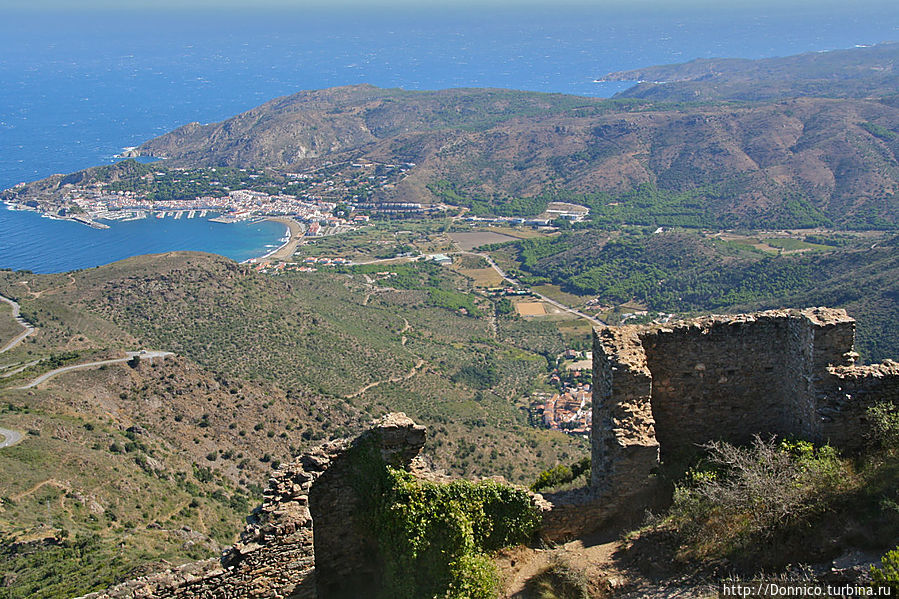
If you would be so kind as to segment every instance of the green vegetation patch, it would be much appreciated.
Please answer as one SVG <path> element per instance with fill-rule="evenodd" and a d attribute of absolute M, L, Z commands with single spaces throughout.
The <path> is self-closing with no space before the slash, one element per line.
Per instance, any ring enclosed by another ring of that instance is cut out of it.
<path fill-rule="evenodd" d="M 891 141 L 897 138 L 897 133 L 887 128 L 872 122 L 863 122 L 858 125 L 860 126 L 872 135 L 886 141 Z"/>
<path fill-rule="evenodd" d="M 768 238 L 760 240 L 770 246 L 782 249 L 787 251 L 806 250 L 823 250 L 832 249 L 831 247 L 810 242 L 791 238 Z"/>
<path fill-rule="evenodd" d="M 441 201 L 449 204 L 467 207 L 472 215 L 490 215 L 512 217 L 521 217 L 534 216 L 545 211 L 552 197 L 549 193 L 531 197 L 510 196 L 505 194 L 495 194 L 487 195 L 470 193 L 461 189 L 447 180 L 441 180 L 428 185 L 428 189 Z"/>
<path fill-rule="evenodd" d="M 671 552 L 672 562 L 702 566 L 726 560 L 736 570 L 751 572 L 783 568 L 790 563 L 831 559 L 849 547 L 883 548 L 893 546 L 899 526 L 899 485 L 895 448 L 885 449 L 871 446 L 858 456 L 842 457 L 830 446 L 815 446 L 808 441 L 767 440 L 757 437 L 750 445 L 743 447 L 717 442 L 706 445 L 707 457 L 675 486 L 673 503 L 666 517 L 646 531 L 641 532 L 633 547 L 637 552 L 664 544 Z"/>
<path fill-rule="evenodd" d="M 370 451 L 361 463 L 356 482 L 361 497 L 367 498 L 362 521 L 375 536 L 383 567 L 383 582 L 378 596 L 398 599 L 428 597 L 479 599 L 495 598 L 498 592 L 499 578 L 487 554 L 503 547 L 528 541 L 539 526 L 539 514 L 530 497 L 525 491 L 490 481 L 475 483 L 464 479 L 442 484 L 420 481 L 407 472 L 387 466 Z"/>
<path fill-rule="evenodd" d="M 613 235 L 597 231 L 576 231 L 545 239 L 530 239 L 510 243 L 493 254 L 508 253 L 512 247 L 518 264 L 507 267 L 510 274 L 531 285 L 551 283 L 568 293 L 595 296 L 602 306 L 613 306 L 628 302 L 636 302 L 652 312 L 681 313 L 719 311 L 741 312 L 790 306 L 822 306 L 843 307 L 859 321 L 857 345 L 865 360 L 880 360 L 899 354 L 899 309 L 896 305 L 898 256 L 888 241 L 867 240 L 868 247 L 856 251 L 855 246 L 784 255 L 773 255 L 733 243 L 707 238 L 686 229 L 649 233 L 632 230 Z M 796 240 L 791 246 L 806 243 Z"/>
<path fill-rule="evenodd" d="M 373 274 L 387 270 L 392 273 L 389 277 L 381 281 L 381 285 L 395 289 L 427 291 L 427 303 L 432 306 L 454 311 L 463 310 L 469 315 L 477 317 L 481 316 L 481 312 L 474 303 L 472 296 L 461 292 L 453 288 L 446 269 L 431 262 L 416 262 L 390 265 L 376 264 L 350 267 L 348 272 L 363 274 Z"/>
<path fill-rule="evenodd" d="M 553 489 L 565 484 L 570 483 L 585 474 L 589 477 L 591 466 L 591 458 L 587 456 L 570 465 L 560 464 L 544 471 L 539 474 L 536 480 L 531 487 L 531 491 L 540 492 L 549 489 Z"/>

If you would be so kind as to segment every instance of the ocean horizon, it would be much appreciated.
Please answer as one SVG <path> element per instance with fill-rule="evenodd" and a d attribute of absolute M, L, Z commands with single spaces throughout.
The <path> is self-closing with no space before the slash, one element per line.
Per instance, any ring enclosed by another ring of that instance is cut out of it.
<path fill-rule="evenodd" d="M 274 98 L 304 90 L 360 83 L 410 89 L 441 89 L 455 87 L 493 87 L 605 97 L 626 89 L 628 83 L 594 83 L 609 72 L 710 57 L 758 58 L 854 47 L 899 39 L 899 4 L 867 1 L 850 5 L 804 3 L 782 6 L 763 4 L 730 10 L 697 4 L 685 10 L 637 5 L 502 8 L 434 11 L 368 8 L 269 12 L 225 11 L 61 11 L 17 10 L 0 24 L 0 163 L 0 188 L 115 161 L 121 151 L 190 122 L 217 122 Z M 93 266 L 145 251 L 192 248 L 246 258 L 280 237 L 284 227 L 251 232 L 235 229 L 196 230 L 186 223 L 162 231 L 153 218 L 127 235 L 129 223 L 114 222 L 107 231 L 0 209 L 0 267 L 50 272 Z M 215 238 L 221 234 L 231 239 L 227 248 Z M 145 235 L 160 243 L 146 243 Z"/>

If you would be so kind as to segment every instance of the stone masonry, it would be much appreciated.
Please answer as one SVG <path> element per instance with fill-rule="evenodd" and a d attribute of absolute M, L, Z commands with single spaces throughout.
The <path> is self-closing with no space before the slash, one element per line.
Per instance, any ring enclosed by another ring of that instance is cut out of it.
<path fill-rule="evenodd" d="M 638 325 L 599 329 L 594 332 L 594 388 L 592 496 L 599 501 L 625 497 L 642 490 L 659 463 L 691 453 L 700 445 L 715 439 L 744 444 L 757 434 L 799 437 L 853 451 L 864 441 L 866 407 L 879 400 L 899 401 L 899 363 L 890 361 L 874 366 L 854 366 L 858 355 L 853 351 L 855 323 L 842 309 L 815 308 L 800 310 L 776 310 L 749 314 L 705 317 L 664 325 Z"/>
<path fill-rule="evenodd" d="M 800 310 L 775 310 L 749 314 L 703 317 L 663 325 L 632 325 L 594 330 L 592 465 L 590 486 L 568 493 L 545 495 L 552 508 L 545 515 L 541 533 L 547 541 L 563 541 L 610 524 L 637 520 L 657 497 L 651 476 L 662 464 L 687 457 L 700 446 L 715 439 L 744 444 L 757 435 L 795 436 L 853 451 L 865 441 L 865 411 L 871 404 L 886 400 L 899 404 L 899 363 L 892 361 L 870 366 L 854 365 L 858 355 L 853 350 L 856 322 L 840 309 L 815 308 Z"/>
<path fill-rule="evenodd" d="M 352 442 L 345 440 L 327 443 L 274 471 L 265 492 L 263 504 L 255 510 L 239 542 L 225 552 L 221 560 L 207 560 L 130 581 L 104 591 L 87 595 L 84 599 L 135 599 L 139 598 L 220 599 L 268 598 L 299 599 L 358 597 L 360 588 L 370 589 L 375 576 L 364 534 L 353 526 L 353 514 L 358 500 L 356 491 L 347 479 L 354 449 L 373 441 L 386 462 L 395 466 L 411 468 L 425 441 L 425 429 L 399 413 L 386 416 Z"/>

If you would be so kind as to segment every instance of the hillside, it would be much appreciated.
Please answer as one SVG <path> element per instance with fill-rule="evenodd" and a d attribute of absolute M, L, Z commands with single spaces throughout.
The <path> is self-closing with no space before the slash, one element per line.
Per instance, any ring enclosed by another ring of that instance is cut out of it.
<path fill-rule="evenodd" d="M 899 43 L 884 43 L 875 46 L 755 60 L 719 58 L 694 60 L 687 63 L 656 66 L 607 74 L 601 79 L 605 81 L 638 81 L 638 84 L 617 96 L 650 99 L 660 101 L 702 101 L 717 100 L 768 101 L 804 96 L 838 98 L 874 98 L 895 96 L 899 80 L 899 74 L 894 67 L 899 55 Z"/>
<path fill-rule="evenodd" d="M 673 107 L 514 92 L 453 90 L 399 94 L 365 87 L 291 96 L 217 124 L 179 130 L 139 147 L 139 153 L 168 156 L 172 164 L 248 166 L 300 170 L 325 159 L 415 162 L 411 175 L 381 199 L 444 200 L 465 205 L 478 196 L 499 207 L 513 198 L 574 193 L 604 194 L 605 205 L 643 184 L 670 195 L 688 192 L 697 208 L 680 209 L 705 226 L 751 225 L 790 226 L 830 224 L 863 227 L 897 223 L 897 207 L 892 195 L 899 180 L 896 137 L 888 132 L 899 129 L 899 109 L 876 101 L 801 98 L 788 103 L 745 106 L 705 105 Z M 433 194 L 425 188 L 446 181 L 454 194 Z M 308 149 L 294 154 L 273 151 L 296 145 Z M 668 214 L 661 224 L 687 224 Z M 627 214 L 612 216 L 611 221 L 632 222 Z M 297 115 L 317 122 L 310 130 Z M 455 121 L 446 118 L 447 113 L 458 115 Z M 305 140 L 313 132 L 317 140 Z"/>
<path fill-rule="evenodd" d="M 899 217 L 895 193 L 899 180 L 899 106 L 892 98 L 892 61 L 898 46 L 886 46 L 762 61 L 706 61 L 617 74 L 611 78 L 670 77 L 684 82 L 650 86 L 644 97 L 623 97 L 610 100 L 494 89 L 458 89 L 414 92 L 361 85 L 305 92 L 283 97 L 221 122 L 204 125 L 192 123 L 140 145 L 133 155 L 167 157 L 162 168 L 235 167 L 309 173 L 322 166 L 361 162 L 409 164 L 409 173 L 395 184 L 375 189 L 372 201 L 444 202 L 471 207 L 477 213 L 528 215 L 540 213 L 551 199 L 583 199 L 594 209 L 598 225 L 653 224 L 673 226 L 770 228 L 824 225 L 856 229 L 896 227 Z M 64 196 L 71 186 L 86 180 L 115 181 L 148 173 L 106 167 L 48 179 L 4 192 L 3 199 L 25 202 Z M 697 92 L 679 93 L 679 85 L 696 86 Z"/>
<path fill-rule="evenodd" d="M 0 477 L 6 480 L 0 512 L 0 536 L 7 547 L 0 576 L 14 596 L 67 597 L 129 578 L 162 565 L 216 556 L 221 547 L 232 542 L 249 508 L 257 502 L 272 467 L 327 439 L 351 436 L 388 410 L 405 410 L 431 426 L 431 446 L 427 458 L 439 468 L 468 477 L 500 474 L 513 481 L 530 483 L 538 472 L 557 463 L 576 460 L 586 451 L 584 440 L 528 425 L 526 393 L 547 373 L 548 361 L 567 347 L 556 327 L 493 314 L 492 302 L 482 299 L 466 314 L 448 304 L 452 298 L 468 299 L 467 280 L 433 265 L 410 266 L 387 287 L 370 284 L 367 272 L 296 273 L 274 279 L 214 255 L 179 252 L 135 258 L 94 269 L 56 275 L 0 271 L 0 293 L 18 300 L 26 317 L 38 327 L 37 333 L 0 360 L 0 425 L 27 433 L 20 444 L 0 450 Z M 123 364 L 61 375 L 32 390 L 13 389 L 59 363 L 82 363 L 120 354 L 123 349 L 173 347 L 179 356 L 133 368 Z"/>
<path fill-rule="evenodd" d="M 498 259 L 512 259 L 521 280 L 537 284 L 551 282 L 566 291 L 595 299 L 601 307 L 637 302 L 652 312 L 680 313 L 733 312 L 791 306 L 829 306 L 846 308 L 858 321 L 857 348 L 866 361 L 874 362 L 899 355 L 899 305 L 896 300 L 899 289 L 899 255 L 896 250 L 896 237 L 880 243 L 856 237 L 848 247 L 817 245 L 787 238 L 767 240 L 771 243 L 803 248 L 789 252 L 779 251 L 749 239 L 707 236 L 684 230 L 647 234 L 636 232 L 612 235 L 593 231 L 572 232 L 551 239 L 515 241 L 493 252 Z"/>

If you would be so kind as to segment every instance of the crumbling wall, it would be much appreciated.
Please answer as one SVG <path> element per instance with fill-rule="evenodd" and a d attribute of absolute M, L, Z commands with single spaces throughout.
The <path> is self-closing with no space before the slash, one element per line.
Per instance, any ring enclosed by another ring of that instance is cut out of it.
<path fill-rule="evenodd" d="M 365 530 L 360 529 L 356 516 L 360 509 L 360 494 L 368 490 L 357 488 L 358 478 L 354 472 L 363 465 L 367 444 L 373 442 L 385 463 L 398 467 L 407 468 L 423 447 L 426 436 L 424 427 L 416 425 L 404 415 L 393 414 L 382 420 L 376 428 L 358 437 L 348 450 L 331 459 L 326 468 L 310 488 L 309 504 L 314 524 L 315 569 L 316 585 L 319 599 L 354 599 L 365 596 L 378 586 L 380 578 L 380 565 L 373 558 L 376 553 L 376 546 Z"/>
<path fill-rule="evenodd" d="M 899 406 L 899 362 L 888 360 L 881 364 L 862 366 L 843 366 L 827 368 L 828 376 L 820 382 L 821 387 L 826 387 L 826 392 L 822 392 L 818 399 L 817 412 L 819 416 L 821 436 L 829 440 L 835 445 L 847 447 L 856 447 L 866 440 L 866 433 L 869 428 L 865 414 L 868 407 L 877 402 L 887 401 Z"/>
<path fill-rule="evenodd" d="M 784 419 L 788 406 L 787 396 L 791 391 L 784 387 L 785 366 L 789 352 L 786 342 L 788 323 L 782 319 L 764 317 L 750 320 L 692 322 L 687 325 L 646 331 L 640 335 L 652 377 L 651 405 L 656 424 L 656 436 L 664 461 L 694 452 L 697 444 L 719 437 L 742 443 L 748 441 L 754 432 L 781 433 L 786 429 Z"/>
<path fill-rule="evenodd" d="M 899 402 L 899 363 L 890 361 L 874 366 L 854 366 L 857 355 L 853 350 L 856 322 L 842 309 L 814 308 L 802 310 L 775 310 L 748 314 L 704 317 L 663 325 L 638 325 L 600 328 L 594 331 L 592 462 L 591 487 L 572 492 L 545 496 L 551 507 L 544 520 L 542 536 L 555 542 L 589 532 L 614 519 L 620 521 L 634 517 L 656 499 L 652 474 L 664 463 L 676 462 L 712 439 L 745 444 L 756 434 L 794 436 L 853 450 L 866 441 L 866 408 L 879 401 Z"/>
<path fill-rule="evenodd" d="M 858 355 L 853 352 L 855 321 L 842 310 L 814 308 L 803 310 L 777 310 L 732 316 L 711 316 L 659 326 L 629 326 L 600 329 L 594 335 L 593 495 L 595 500 L 615 501 L 639 491 L 659 464 L 695 450 L 697 446 L 716 439 L 743 444 L 759 433 L 801 437 L 854 450 L 864 441 L 864 410 L 877 400 L 899 400 L 899 363 L 857 368 L 853 364 Z"/>
<path fill-rule="evenodd" d="M 633 328 L 603 329 L 595 338 L 594 356 L 608 356 L 608 359 L 594 359 L 593 383 L 592 486 L 594 492 L 603 493 L 614 489 L 618 493 L 629 493 L 634 483 L 642 484 L 642 474 L 657 465 L 659 460 L 659 444 L 656 438 L 655 420 L 651 404 L 652 377 L 640 339 Z M 598 406 L 596 397 L 606 398 Z"/>
<path fill-rule="evenodd" d="M 233 599 L 275 597 L 294 599 L 357 597 L 359 588 L 372 589 L 372 567 L 364 532 L 353 527 L 353 514 L 358 500 L 349 476 L 356 449 L 374 445 L 386 462 L 398 467 L 408 467 L 424 445 L 426 430 L 401 413 L 388 415 L 352 442 L 346 440 L 327 443 L 274 471 L 265 492 L 263 504 L 255 510 L 239 542 L 225 552 L 221 560 L 207 560 L 127 582 L 102 592 L 87 595 L 84 599 L 133 599 L 151 597 L 161 599 Z"/>

